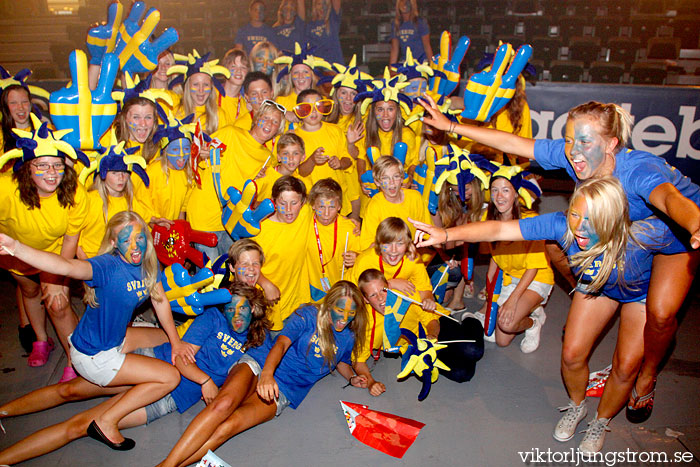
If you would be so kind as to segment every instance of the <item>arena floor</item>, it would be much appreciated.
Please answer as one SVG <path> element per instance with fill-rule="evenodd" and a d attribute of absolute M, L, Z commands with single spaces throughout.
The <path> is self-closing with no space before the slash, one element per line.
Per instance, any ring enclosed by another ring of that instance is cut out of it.
<path fill-rule="evenodd" d="M 412 466 L 453 465 L 467 466 L 578 465 L 572 455 L 584 434 L 577 434 L 570 442 L 560 443 L 552 439 L 552 430 L 559 417 L 557 407 L 566 405 L 567 398 L 559 373 L 562 330 L 570 300 L 563 288 L 556 287 L 546 308 L 547 316 L 540 348 L 527 356 L 519 350 L 519 336 L 509 348 L 500 349 L 490 342 L 471 382 L 458 384 L 441 377 L 424 402 L 416 401 L 421 384 L 415 377 L 398 383 L 399 361 L 382 358 L 373 369 L 375 378 L 387 384 L 387 393 L 375 399 L 365 390 L 346 388 L 344 378 L 330 376 L 319 382 L 297 410 L 288 409 L 277 419 L 247 431 L 223 445 L 216 453 L 233 466 L 314 466 L 329 465 L 358 466 L 408 465 Z M 648 453 L 660 453 L 672 462 L 682 458 L 698 465 L 700 456 L 700 348 L 697 340 L 700 333 L 700 294 L 695 286 L 682 315 L 676 346 L 658 382 L 654 413 L 646 423 L 635 425 L 628 423 L 622 412 L 611 422 L 604 448 L 607 462 L 595 465 L 650 465 L 654 462 L 628 463 L 631 453 L 638 452 L 643 460 L 649 460 Z M 137 448 L 125 453 L 115 452 L 88 438 L 81 439 L 57 451 L 23 464 L 29 466 L 151 466 L 163 459 L 190 421 L 203 406 L 201 402 L 183 415 L 172 414 L 149 425 L 128 430 L 124 434 L 136 440 Z M 16 308 L 12 284 L 5 275 L 0 285 L 6 298 L 1 305 L 0 346 L 0 402 L 6 402 L 26 392 L 58 380 L 65 362 L 62 351 L 53 352 L 49 363 L 41 368 L 29 368 L 18 342 Z M 361 443 L 351 436 L 338 403 L 340 399 L 369 405 L 373 409 L 412 418 L 427 424 L 402 460 L 392 458 Z M 6 447 L 40 428 L 63 420 L 98 402 L 86 401 L 4 421 L 7 434 L 0 434 L 0 448 Z M 591 359 L 591 370 L 601 369 L 610 363 L 617 330 L 616 322 L 601 341 Z M 543 197 L 541 212 L 563 209 L 567 203 L 563 196 L 550 194 Z M 477 267 L 477 291 L 483 283 L 485 266 Z M 588 419 L 592 417 L 597 400 L 590 399 Z M 472 312 L 478 307 L 474 300 L 466 304 Z"/>

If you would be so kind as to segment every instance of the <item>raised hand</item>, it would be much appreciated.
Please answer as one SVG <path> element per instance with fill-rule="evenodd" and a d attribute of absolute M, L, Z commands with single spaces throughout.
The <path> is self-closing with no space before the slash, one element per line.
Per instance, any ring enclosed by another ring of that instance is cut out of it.
<path fill-rule="evenodd" d="M 98 84 L 94 90 L 89 90 L 88 67 L 86 54 L 81 50 L 75 50 L 70 54 L 69 63 L 71 75 L 71 81 L 68 86 L 52 93 L 49 99 L 49 107 L 52 120 L 58 130 L 74 130 L 62 139 L 72 146 L 84 150 L 97 150 L 101 148 L 99 141 L 100 137 L 109 129 L 117 113 L 117 104 L 113 99 L 111 95 L 119 65 L 118 59 L 114 54 L 108 53 L 103 58 Z"/>
<path fill-rule="evenodd" d="M 133 73 L 140 73 L 149 72 L 157 68 L 158 55 L 172 45 L 176 43 L 179 38 L 177 31 L 173 28 L 168 28 L 157 38 L 151 42 L 150 37 L 160 21 L 160 12 L 154 8 L 150 9 L 141 23 L 146 7 L 145 2 L 139 1 L 133 4 L 128 16 L 120 26 L 114 51 L 118 55 L 121 69 Z"/>
<path fill-rule="evenodd" d="M 180 263 L 175 263 L 164 269 L 161 273 L 161 281 L 171 306 L 172 311 L 190 316 L 195 316 L 201 314 L 205 307 L 231 302 L 231 293 L 226 289 L 218 289 L 208 292 L 198 292 L 203 288 L 210 284 L 214 281 L 214 274 L 210 269 L 204 268 L 200 269 L 194 276 L 190 276 L 185 268 Z"/>
<path fill-rule="evenodd" d="M 488 120 L 510 100 L 515 93 L 515 88 L 518 77 L 526 65 L 532 53 L 532 47 L 526 44 L 520 47 L 514 56 L 511 44 L 501 44 L 496 53 L 491 68 L 487 71 L 485 70 L 472 76 L 465 87 L 464 100 L 465 110 L 461 113 L 462 117 L 483 122 Z M 510 61 L 510 65 L 507 70 L 505 69 Z"/>
<path fill-rule="evenodd" d="M 274 205 L 271 200 L 267 199 L 263 200 L 255 210 L 251 209 L 251 205 L 257 194 L 257 186 L 253 180 L 247 180 L 243 188 L 243 193 L 232 186 L 227 189 L 227 196 L 222 214 L 222 223 L 233 239 L 238 240 L 242 238 L 249 238 L 257 235 L 260 231 L 260 222 L 275 211 Z"/>
<path fill-rule="evenodd" d="M 100 65 L 105 54 L 113 52 L 116 44 L 119 28 L 122 23 L 123 13 L 123 6 L 118 0 L 109 5 L 108 10 L 108 17 L 106 22 L 96 24 L 88 31 L 86 44 L 91 56 L 90 64 L 95 65 Z"/>
<path fill-rule="evenodd" d="M 429 85 L 429 89 L 434 92 L 443 96 L 449 96 L 455 90 L 459 83 L 460 79 L 460 66 L 466 54 L 470 44 L 470 39 L 466 36 L 462 36 L 458 41 L 456 47 L 450 58 L 451 36 L 449 32 L 443 31 L 440 42 L 440 54 L 434 56 L 431 65 L 434 70 L 438 72 L 430 81 Z"/>

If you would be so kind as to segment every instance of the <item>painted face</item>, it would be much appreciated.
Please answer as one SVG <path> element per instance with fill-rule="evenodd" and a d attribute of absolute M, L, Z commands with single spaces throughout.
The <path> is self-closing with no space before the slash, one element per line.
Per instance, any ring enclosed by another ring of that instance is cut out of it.
<path fill-rule="evenodd" d="M 129 179 L 130 174 L 125 171 L 107 171 L 104 181 L 109 196 L 115 197 L 119 197 L 123 196 L 125 188 Z"/>
<path fill-rule="evenodd" d="M 250 11 L 250 15 L 251 21 L 264 22 L 265 18 L 265 5 L 261 2 L 256 2 L 251 6 Z"/>
<path fill-rule="evenodd" d="M 245 251 L 239 255 L 235 265 L 235 269 L 231 271 L 236 275 L 236 280 L 252 287 L 256 284 L 260 276 L 260 274 L 262 263 L 260 255 L 257 251 L 253 250 Z"/>
<path fill-rule="evenodd" d="M 399 202 L 401 197 L 401 187 L 404 177 L 404 172 L 400 170 L 398 166 L 391 166 L 386 169 L 378 181 L 378 186 L 388 201 L 393 202 Z"/>
<path fill-rule="evenodd" d="M 291 191 L 283 191 L 278 197 L 278 198 L 274 200 L 277 212 L 277 218 L 282 222 L 290 224 L 296 220 L 303 205 L 302 196 L 301 194 Z"/>
<path fill-rule="evenodd" d="M 204 73 L 194 73 L 188 80 L 188 89 L 195 105 L 198 106 L 204 106 L 212 92 L 212 78 L 208 75 Z"/>
<path fill-rule="evenodd" d="M 405 240 L 401 239 L 388 243 L 384 243 L 380 245 L 380 248 L 383 261 L 387 263 L 392 266 L 397 265 L 401 260 L 407 251 L 408 250 L 408 246 Z"/>
<path fill-rule="evenodd" d="M 238 295 L 234 295 L 229 303 L 225 305 L 224 312 L 227 322 L 233 331 L 240 334 L 247 330 L 252 320 L 252 308 L 249 301 L 244 297 Z"/>
<path fill-rule="evenodd" d="M 252 56 L 252 61 L 253 71 L 259 71 L 264 73 L 269 76 L 271 76 L 274 70 L 274 63 L 275 57 L 273 53 L 270 49 L 260 47 Z"/>
<path fill-rule="evenodd" d="M 254 139 L 260 143 L 263 144 L 275 137 L 279 131 L 283 116 L 281 112 L 274 110 L 273 111 L 267 112 L 258 119 L 256 123 L 252 128 L 250 132 Z"/>
<path fill-rule="evenodd" d="M 117 234 L 117 241 L 116 246 L 121 255 L 129 264 L 136 265 L 140 265 L 146 252 L 147 246 L 146 232 L 143 232 L 139 223 L 134 221 L 124 226 Z"/>
<path fill-rule="evenodd" d="M 154 73 L 154 77 L 158 80 L 162 82 L 168 82 L 167 70 L 174 65 L 174 59 L 171 53 L 167 53 L 160 57 L 158 61 L 157 69 Z"/>
<path fill-rule="evenodd" d="M 128 127 L 130 140 L 142 144 L 151 136 L 156 122 L 156 118 L 154 108 L 148 104 L 136 104 L 129 107 L 126 116 L 126 122 Z"/>
<path fill-rule="evenodd" d="M 586 250 L 600 241 L 600 239 L 595 230 L 588 217 L 588 210 L 587 201 L 584 196 L 579 196 L 573 200 L 569 209 L 567 218 L 570 231 L 572 232 L 578 245 L 581 250 Z"/>
<path fill-rule="evenodd" d="M 312 84 L 312 70 L 306 65 L 302 64 L 298 64 L 293 66 L 290 73 L 291 77 L 292 84 L 296 93 L 298 94 L 307 89 L 311 88 Z"/>
<path fill-rule="evenodd" d="M 513 207 L 517 199 L 517 193 L 511 182 L 504 178 L 498 177 L 491 183 L 491 199 L 502 218 L 508 219 L 512 214 Z"/>
<path fill-rule="evenodd" d="M 400 12 L 404 15 L 409 16 L 412 10 L 412 8 L 411 1 L 409 0 L 404 0 L 400 5 Z"/>
<path fill-rule="evenodd" d="M 351 298 L 347 297 L 341 297 L 331 306 L 331 317 L 334 329 L 338 332 L 343 331 L 348 324 L 354 319 L 357 310 L 357 306 Z"/>
<path fill-rule="evenodd" d="M 342 115 L 348 115 L 354 112 L 355 106 L 354 99 L 357 94 L 356 90 L 346 87 L 342 86 L 336 91 L 337 99 L 339 103 L 340 107 L 340 111 Z"/>
<path fill-rule="evenodd" d="M 469 184 L 465 184 L 464 188 L 465 196 L 465 201 L 467 201 L 471 200 L 473 193 L 473 188 L 471 183 L 467 183 Z"/>
<path fill-rule="evenodd" d="M 278 162 L 285 169 L 287 175 L 292 174 L 297 169 L 305 155 L 303 150 L 299 145 L 293 144 L 278 150 Z"/>
<path fill-rule="evenodd" d="M 595 119 L 586 117 L 581 117 L 574 120 L 569 119 L 566 124 L 565 131 L 565 151 L 568 159 L 580 180 L 586 180 L 597 175 L 602 175 L 600 172 L 601 167 L 605 161 L 607 141 L 602 136 L 600 130 L 600 125 Z"/>
<path fill-rule="evenodd" d="M 165 151 L 169 167 L 174 170 L 182 170 L 184 169 L 191 154 L 191 143 L 189 139 L 185 138 L 179 138 L 179 139 L 172 141 L 166 146 Z"/>
<path fill-rule="evenodd" d="M 391 131 L 396 121 L 398 108 L 398 104 L 393 101 L 385 102 L 386 101 L 381 101 L 374 104 L 375 108 L 375 117 L 381 130 L 387 132 Z"/>
<path fill-rule="evenodd" d="M 427 89 L 428 82 L 423 78 L 414 78 L 409 81 L 410 85 L 406 87 L 402 90 L 406 95 L 412 98 L 418 97 L 422 95 Z"/>
<path fill-rule="evenodd" d="M 248 84 L 245 94 L 246 101 L 250 104 L 254 112 L 258 111 L 263 101 L 272 97 L 272 90 L 266 81 L 260 80 L 256 80 Z"/>
<path fill-rule="evenodd" d="M 338 199 L 334 198 L 317 198 L 313 206 L 313 207 L 317 221 L 326 226 L 334 222 L 340 211 L 340 203 Z"/>
<path fill-rule="evenodd" d="M 313 4 L 313 8 L 317 13 L 317 19 L 327 18 L 325 17 L 329 14 L 330 2 L 327 0 L 314 0 Z"/>
<path fill-rule="evenodd" d="M 65 162 L 63 158 L 51 156 L 43 156 L 29 162 L 31 169 L 31 177 L 37 188 L 38 194 L 43 197 L 49 196 L 54 193 L 62 181 L 65 169 Z"/>
<path fill-rule="evenodd" d="M 286 1 L 281 4 L 281 10 L 282 18 L 285 24 L 289 24 L 293 22 L 296 15 L 296 7 L 292 1 Z"/>
<path fill-rule="evenodd" d="M 230 64 L 229 69 L 231 76 L 229 79 L 230 83 L 237 86 L 241 86 L 249 70 L 248 64 L 241 59 L 243 58 L 239 56 L 234 59 L 233 63 Z"/>
<path fill-rule="evenodd" d="M 385 282 L 380 279 L 376 279 L 369 282 L 363 287 L 362 291 L 366 301 L 370 304 L 375 311 L 383 315 L 385 310 L 386 296 L 387 298 L 386 286 Z"/>
<path fill-rule="evenodd" d="M 7 103 L 9 112 L 14 122 L 14 126 L 21 129 L 29 127 L 30 112 L 31 110 L 31 103 L 27 91 L 23 89 L 13 89 L 9 91 L 7 98 Z"/>

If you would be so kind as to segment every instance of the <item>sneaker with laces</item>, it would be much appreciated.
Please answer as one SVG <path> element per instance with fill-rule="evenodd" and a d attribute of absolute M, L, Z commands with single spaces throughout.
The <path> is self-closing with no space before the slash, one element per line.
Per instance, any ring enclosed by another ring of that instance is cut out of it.
<path fill-rule="evenodd" d="M 606 431 L 610 431 L 608 424 L 610 420 L 609 418 L 598 418 L 597 413 L 596 414 L 594 420 L 589 423 L 589 428 L 583 431 L 586 433 L 583 439 L 579 445 L 578 450 L 585 456 L 591 455 L 601 451 L 604 441 Z"/>
<path fill-rule="evenodd" d="M 539 347 L 541 330 L 546 318 L 546 316 L 542 307 L 539 307 L 531 313 L 530 317 L 533 322 L 533 326 L 525 331 L 525 335 L 520 344 L 520 348 L 523 353 L 530 353 L 535 351 Z"/>
<path fill-rule="evenodd" d="M 557 408 L 564 414 L 555 427 L 553 435 L 554 439 L 561 442 L 565 442 L 573 438 L 578 424 L 586 417 L 587 413 L 586 401 L 584 399 L 577 407 L 572 400 L 568 405 L 563 407 Z"/>

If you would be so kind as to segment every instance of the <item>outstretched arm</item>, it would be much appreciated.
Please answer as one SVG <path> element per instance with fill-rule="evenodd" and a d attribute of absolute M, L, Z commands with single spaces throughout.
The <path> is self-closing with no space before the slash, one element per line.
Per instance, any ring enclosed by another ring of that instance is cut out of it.
<path fill-rule="evenodd" d="M 423 118 L 423 123 L 430 125 L 437 129 L 449 132 L 453 132 L 487 146 L 497 149 L 506 153 L 530 159 L 534 159 L 534 139 L 526 138 L 503 131 L 466 124 L 458 124 L 451 121 L 441 113 L 433 99 L 425 93 L 419 100 L 420 104 L 426 109 L 426 113 Z"/>
<path fill-rule="evenodd" d="M 486 241 L 519 241 L 524 240 L 518 220 L 504 221 L 488 221 L 464 224 L 453 228 L 445 229 L 429 225 L 409 218 L 408 220 L 416 227 L 415 243 L 418 248 L 442 244 L 447 240 L 451 241 L 460 240 L 471 243 Z"/>
<path fill-rule="evenodd" d="M 292 341 L 284 335 L 280 335 L 277 339 L 273 347 L 270 351 L 266 359 L 265 364 L 259 376 L 257 388 L 257 392 L 261 399 L 268 401 L 273 401 L 279 397 L 279 388 L 274 378 L 274 374 L 285 353 L 291 345 Z"/>
<path fill-rule="evenodd" d="M 11 255 L 35 268 L 54 274 L 61 276 L 65 276 L 80 280 L 88 280 L 92 279 L 93 273 L 91 264 L 89 262 L 75 259 L 67 259 L 56 254 L 39 250 L 23 244 L 19 241 L 12 238 L 4 234 L 0 234 L 0 255 Z"/>
<path fill-rule="evenodd" d="M 657 208 L 667 215 L 691 234 L 690 240 L 692 248 L 697 249 L 700 245 L 700 208 L 693 202 L 681 194 L 675 186 L 670 183 L 663 183 L 655 188 L 651 193 L 648 200 Z"/>

